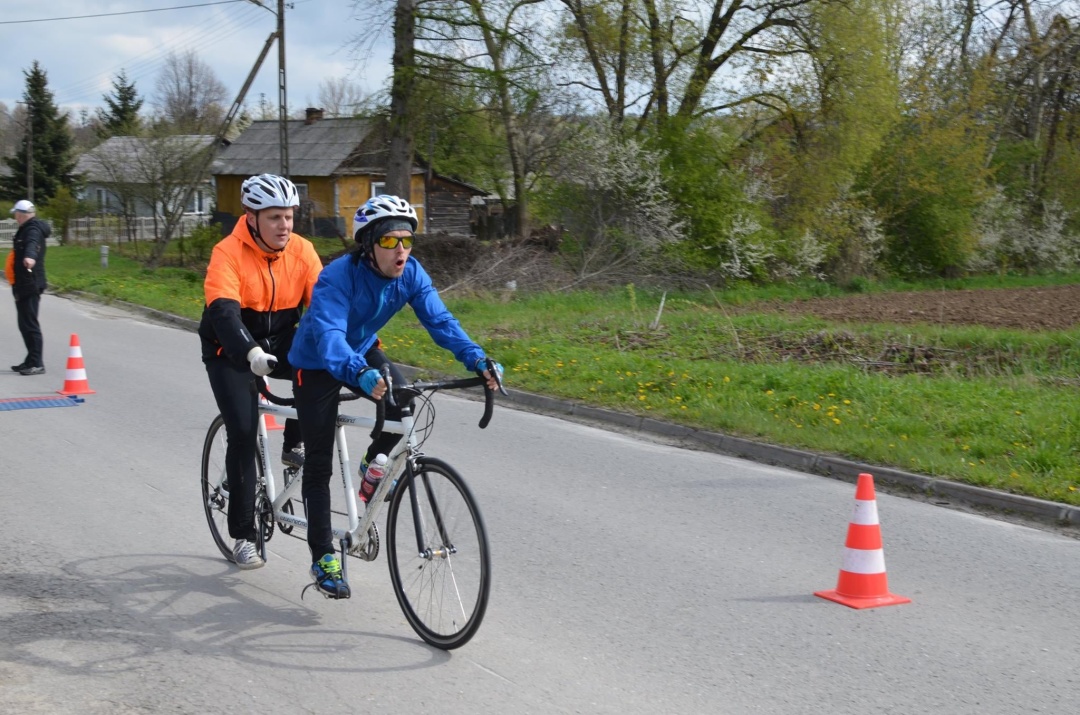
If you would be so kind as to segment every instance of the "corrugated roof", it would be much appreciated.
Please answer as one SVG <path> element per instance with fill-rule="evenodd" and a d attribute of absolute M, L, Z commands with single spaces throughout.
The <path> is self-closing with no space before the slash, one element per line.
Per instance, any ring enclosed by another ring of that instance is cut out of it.
<path fill-rule="evenodd" d="M 103 183 L 131 182 L 136 183 L 145 182 L 149 168 L 142 165 L 153 160 L 147 157 L 140 161 L 145 152 L 166 153 L 177 164 L 181 156 L 193 154 L 207 147 L 215 138 L 211 135 L 174 135 L 159 139 L 127 136 L 114 136 L 80 156 L 73 173 L 89 181 Z"/>
<path fill-rule="evenodd" d="M 355 118 L 327 118 L 308 124 L 303 120 L 288 120 L 287 125 L 289 172 L 292 176 L 322 177 L 332 175 L 349 157 L 370 132 L 373 125 L 370 120 Z M 275 120 L 254 122 L 221 153 L 212 166 L 213 175 L 251 175 L 278 171 L 280 166 L 279 135 L 279 123 Z"/>

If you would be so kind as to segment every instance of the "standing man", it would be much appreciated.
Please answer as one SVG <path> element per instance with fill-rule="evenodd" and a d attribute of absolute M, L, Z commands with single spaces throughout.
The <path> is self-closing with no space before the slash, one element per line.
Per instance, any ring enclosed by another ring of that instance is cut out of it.
<path fill-rule="evenodd" d="M 241 201 L 245 212 L 229 235 L 214 247 L 204 282 L 205 306 L 199 329 L 203 359 L 213 393 L 226 427 L 226 470 L 230 496 L 227 515 L 230 535 L 235 541 L 232 559 L 241 570 L 264 566 L 264 560 L 256 548 L 255 498 L 258 475 L 256 465 L 258 416 L 257 393 L 253 390 L 256 376 L 291 380 L 291 367 L 287 358 L 301 313 L 310 301 L 322 264 L 312 242 L 292 232 L 295 208 L 299 205 L 298 189 L 289 179 L 265 173 L 246 179 L 241 186 Z M 298 470 L 304 463 L 301 429 L 296 419 L 287 419 L 284 428 L 282 462 Z"/>
<path fill-rule="evenodd" d="M 19 200 L 11 211 L 19 227 L 14 237 L 11 266 L 13 277 L 12 288 L 16 306 L 18 326 L 27 350 L 27 356 L 21 363 L 11 366 L 12 370 L 24 376 L 44 374 L 43 353 L 43 339 L 38 317 L 40 298 L 46 287 L 45 265 L 46 239 L 52 234 L 49 225 L 36 217 L 36 207 L 28 200 Z"/>

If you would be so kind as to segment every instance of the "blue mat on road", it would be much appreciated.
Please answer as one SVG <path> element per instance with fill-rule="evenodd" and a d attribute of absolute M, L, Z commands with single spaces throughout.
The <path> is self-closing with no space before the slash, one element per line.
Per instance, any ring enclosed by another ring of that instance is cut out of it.
<path fill-rule="evenodd" d="M 0 398 L 0 411 L 54 407 L 72 407 L 84 402 L 83 398 L 73 395 L 60 397 L 52 396 L 5 398 Z"/>

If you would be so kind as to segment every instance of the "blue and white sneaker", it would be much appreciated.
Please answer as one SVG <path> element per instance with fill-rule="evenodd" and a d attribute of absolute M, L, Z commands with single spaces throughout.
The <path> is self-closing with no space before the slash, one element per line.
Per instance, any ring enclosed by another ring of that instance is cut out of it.
<path fill-rule="evenodd" d="M 233 560 L 237 567 L 244 570 L 256 569 L 265 565 L 265 561 L 260 554 L 255 544 L 251 541 L 243 539 L 236 539 L 233 549 Z"/>
<path fill-rule="evenodd" d="M 311 572 L 314 583 L 318 590 L 328 597 L 336 599 L 350 598 L 351 592 L 349 587 L 343 576 L 341 565 L 336 555 L 328 554 L 312 565 Z"/>

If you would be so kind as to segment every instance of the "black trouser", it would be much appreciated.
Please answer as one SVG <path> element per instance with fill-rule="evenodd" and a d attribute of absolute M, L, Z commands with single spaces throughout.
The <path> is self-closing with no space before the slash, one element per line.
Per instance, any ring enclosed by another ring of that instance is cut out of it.
<path fill-rule="evenodd" d="M 226 470 L 229 486 L 228 525 L 230 538 L 254 541 L 256 536 L 254 506 L 258 472 L 256 466 L 258 423 L 258 397 L 254 387 L 254 375 L 247 366 L 240 366 L 221 356 L 205 363 L 210 384 L 225 425 L 227 439 Z M 298 420 L 286 419 L 283 437 L 285 451 L 302 442 Z"/>
<path fill-rule="evenodd" d="M 27 295 L 15 295 L 18 328 L 23 338 L 28 353 L 24 364 L 29 367 L 43 367 L 43 338 L 38 317 L 40 302 L 40 293 L 34 293 Z"/>
<path fill-rule="evenodd" d="M 305 447 L 302 493 L 308 523 L 307 538 L 313 561 L 335 552 L 332 533 L 330 480 L 332 476 L 338 408 L 338 396 L 343 384 L 325 370 L 294 370 L 293 387 L 297 414 L 300 421 Z M 379 453 L 388 454 L 401 438 L 399 434 L 385 433 L 371 443 L 365 455 L 365 461 L 369 462 Z M 366 363 L 378 369 L 388 362 L 382 351 L 374 348 L 365 355 Z M 386 404 L 386 420 L 400 420 L 402 410 Z M 391 365 L 391 374 L 395 383 L 403 382 L 403 377 L 395 367 Z"/>

